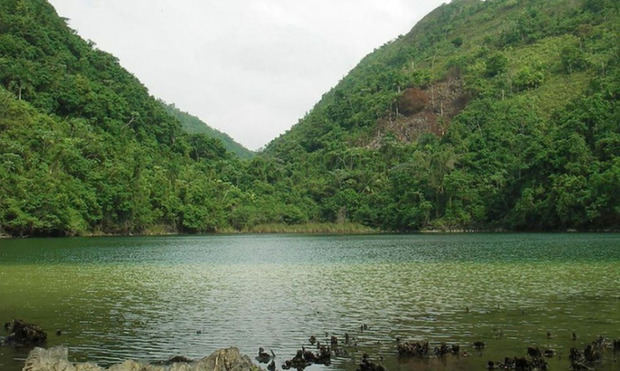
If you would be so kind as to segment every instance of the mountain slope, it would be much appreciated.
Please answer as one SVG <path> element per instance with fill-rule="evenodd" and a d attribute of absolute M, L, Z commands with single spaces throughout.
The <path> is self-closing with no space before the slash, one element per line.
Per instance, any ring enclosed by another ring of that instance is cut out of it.
<path fill-rule="evenodd" d="M 202 134 L 221 140 L 224 146 L 229 152 L 233 153 L 242 158 L 248 159 L 254 156 L 254 153 L 235 141 L 228 135 L 210 127 L 197 117 L 180 110 L 173 104 L 167 104 L 162 102 L 166 111 L 180 122 L 184 131 L 191 134 Z"/>
<path fill-rule="evenodd" d="M 113 56 L 95 49 L 74 34 L 46 1 L 30 0 L 9 0 L 0 2 L 0 98 L 2 105 L 0 116 L 0 228 L 12 235 L 57 235 L 108 232 L 119 233 L 139 232 L 160 224 L 166 230 L 198 229 L 201 222 L 192 213 L 193 209 L 207 208 L 211 201 L 207 192 L 200 204 L 190 205 L 186 199 L 187 185 L 181 185 L 182 179 L 199 179 L 207 184 L 215 182 L 215 177 L 194 174 L 202 167 L 214 166 L 216 162 L 226 160 L 225 151 L 218 141 L 184 135 L 177 120 L 171 117 L 135 78 L 121 67 Z M 213 163 L 207 164 L 197 161 L 197 157 L 209 157 Z"/>
<path fill-rule="evenodd" d="M 252 188 L 261 188 L 262 181 L 251 178 L 244 162 L 228 154 L 220 141 L 201 134 L 185 134 L 178 120 L 171 116 L 135 77 L 120 66 L 117 59 L 79 38 L 44 0 L 2 0 L 0 7 L 0 235 L 28 236 L 71 235 L 109 233 L 209 232 L 262 222 L 252 205 L 269 205 L 269 213 L 262 213 L 270 220 L 281 220 L 288 215 L 288 205 L 272 193 L 264 196 L 255 194 Z M 251 169 L 261 169 L 254 162 Z"/>
<path fill-rule="evenodd" d="M 456 0 L 431 12 L 411 32 L 387 44 L 366 57 L 294 127 L 267 147 L 266 154 L 282 162 L 306 185 L 319 210 L 318 218 L 331 221 L 348 220 L 388 229 L 413 230 L 428 228 L 451 229 L 479 229 L 498 228 L 526 230 L 616 228 L 620 227 L 620 200 L 615 190 L 620 189 L 620 113 L 618 107 L 619 83 L 618 2 L 602 0 Z"/>
<path fill-rule="evenodd" d="M 602 230 L 620 229 L 620 111 L 618 105 L 620 82 L 617 2 L 602 0 L 457 0 L 432 12 L 409 33 L 371 53 L 314 107 L 293 129 L 270 144 L 265 152 L 245 161 L 229 154 L 221 141 L 201 134 L 188 134 L 136 78 L 119 65 L 117 59 L 79 38 L 45 0 L 2 0 L 0 8 L 0 235 L 78 235 L 82 234 L 297 230 L 328 230 L 324 223 L 340 224 L 335 230 L 357 230 L 356 223 L 379 229 L 407 231 L 425 229 Z"/>

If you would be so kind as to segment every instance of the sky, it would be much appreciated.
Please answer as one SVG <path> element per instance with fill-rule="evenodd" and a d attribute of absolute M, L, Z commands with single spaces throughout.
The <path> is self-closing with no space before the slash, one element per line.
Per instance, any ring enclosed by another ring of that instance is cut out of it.
<path fill-rule="evenodd" d="M 211 126 L 228 134 L 240 143 L 253 150 L 262 147 L 297 123 L 320 99 L 322 95 L 335 85 L 366 55 L 386 42 L 408 32 L 426 14 L 446 0 L 103 0 L 49 0 L 60 15 L 69 19 L 69 23 L 82 37 L 95 43 L 97 48 L 115 55 L 123 66 L 141 80 L 152 95 L 200 118 Z"/>

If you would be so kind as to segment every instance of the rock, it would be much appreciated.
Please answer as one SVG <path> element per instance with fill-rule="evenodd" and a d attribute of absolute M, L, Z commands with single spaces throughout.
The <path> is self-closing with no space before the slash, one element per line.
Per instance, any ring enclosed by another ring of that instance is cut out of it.
<path fill-rule="evenodd" d="M 428 342 L 421 342 L 423 343 L 415 342 L 416 343 L 408 342 L 404 342 L 406 343 L 401 343 L 397 345 L 397 349 L 399 356 L 404 357 L 424 357 L 428 356 L 429 350 L 429 346 Z"/>
<path fill-rule="evenodd" d="M 370 361 L 369 356 L 368 354 L 363 354 L 362 360 L 358 367 L 356 371 L 385 371 L 385 369 L 382 365 L 374 363 L 375 362 Z"/>
<path fill-rule="evenodd" d="M 107 369 L 110 371 L 162 371 L 169 368 L 165 366 L 161 366 L 145 365 L 135 361 L 128 360 L 120 364 L 114 365 Z"/>
<path fill-rule="evenodd" d="M 450 349 L 447 344 L 443 343 L 441 343 L 440 346 L 434 348 L 434 352 L 436 356 L 441 357 L 449 353 L 450 351 Z"/>
<path fill-rule="evenodd" d="M 331 352 L 329 348 L 329 347 L 322 346 L 319 350 L 318 354 L 316 354 L 316 358 L 314 362 L 318 364 L 322 364 L 328 366 L 331 364 Z"/>
<path fill-rule="evenodd" d="M 313 363 L 316 362 L 317 358 L 314 353 L 311 352 L 306 350 L 302 346 L 302 355 L 305 361 L 309 363 Z"/>
<path fill-rule="evenodd" d="M 302 370 L 311 365 L 311 363 L 307 362 L 304 358 L 304 351 L 302 350 L 298 350 L 295 357 L 294 357 L 290 360 L 286 360 L 284 364 L 283 363 L 282 368 L 286 370 L 287 369 L 293 368 L 298 370 Z"/>
<path fill-rule="evenodd" d="M 584 360 L 583 354 L 576 348 L 571 348 L 570 351 L 569 356 L 569 360 L 572 362 L 579 362 Z"/>
<path fill-rule="evenodd" d="M 513 358 L 505 357 L 504 362 L 505 363 L 501 364 L 501 368 L 506 369 L 514 369 L 515 367 L 515 359 Z"/>
<path fill-rule="evenodd" d="M 171 365 L 175 363 L 191 363 L 194 361 L 193 360 L 183 356 L 174 356 L 165 361 L 161 361 L 153 362 L 154 365 Z"/>
<path fill-rule="evenodd" d="M 514 361 L 514 368 L 517 370 L 522 371 L 529 370 L 531 369 L 530 362 L 525 358 L 521 358 L 523 357 L 519 358 L 515 358 Z"/>
<path fill-rule="evenodd" d="M 602 336 L 599 336 L 596 340 L 592 342 L 593 347 L 598 350 L 602 350 L 606 348 L 608 343 L 608 340 Z"/>
<path fill-rule="evenodd" d="M 513 369 L 517 371 L 531 371 L 536 370 L 543 371 L 548 369 L 548 365 L 546 361 L 542 358 L 534 358 L 528 359 L 524 357 L 516 357 L 512 358 L 508 357 L 504 357 L 504 362 L 497 362 L 489 361 L 487 365 L 487 369 Z"/>
<path fill-rule="evenodd" d="M 600 360 L 601 356 L 597 349 L 596 351 L 595 346 L 588 344 L 585 349 L 583 354 L 585 358 L 588 363 L 593 363 L 599 360 Z"/>
<path fill-rule="evenodd" d="M 56 347 L 48 349 L 45 349 L 37 347 L 30 352 L 24 366 L 23 371 L 103 371 L 104 369 L 92 363 L 84 363 L 74 364 L 68 361 L 68 349 L 64 347 Z"/>
<path fill-rule="evenodd" d="M 249 357 L 241 354 L 237 348 L 220 349 L 209 356 L 197 361 L 186 362 L 188 359 L 181 357 L 171 359 L 171 361 L 175 359 L 182 361 L 166 365 L 152 365 L 129 360 L 122 363 L 109 367 L 107 371 L 249 371 L 260 371 L 261 369 L 252 363 Z M 26 361 L 23 371 L 104 371 L 107 370 L 93 363 L 73 363 L 68 361 L 68 349 L 64 347 L 55 347 L 50 349 L 36 348 L 31 351 Z"/>
<path fill-rule="evenodd" d="M 548 365 L 546 361 L 542 358 L 534 358 L 530 363 L 530 365 L 531 369 L 538 370 L 546 370 L 548 369 Z"/>
<path fill-rule="evenodd" d="M 249 370 L 256 371 L 261 369 L 252 363 L 249 357 L 241 354 L 238 348 L 230 347 L 232 348 L 222 349 L 215 352 L 208 357 L 199 361 L 195 370 L 214 371 L 236 371 Z"/>
<path fill-rule="evenodd" d="M 264 348 L 260 347 L 259 348 L 258 355 L 254 358 L 260 363 L 269 363 L 272 357 L 268 353 L 264 352 Z"/>
<path fill-rule="evenodd" d="M 38 326 L 33 324 L 29 324 L 21 320 L 13 320 L 4 326 L 8 329 L 9 335 L 4 339 L 4 343 L 8 345 L 25 346 L 34 346 L 43 344 L 47 339 L 47 334 Z"/>
<path fill-rule="evenodd" d="M 527 350 L 528 355 L 533 358 L 540 358 L 542 355 L 540 349 L 537 347 L 528 347 Z"/>
<path fill-rule="evenodd" d="M 451 345 L 451 350 L 452 354 L 458 355 L 460 350 L 460 345 L 456 344 L 452 344 L 454 345 Z"/>
<path fill-rule="evenodd" d="M 592 369 L 584 364 L 582 363 L 573 363 L 575 364 L 571 364 L 571 369 L 574 371 L 591 371 Z"/>
<path fill-rule="evenodd" d="M 576 370 L 590 370 L 590 369 L 586 364 L 586 360 L 584 354 L 577 349 L 575 348 L 571 348 L 570 350 L 569 357 L 571 368 L 571 369 Z"/>
<path fill-rule="evenodd" d="M 183 356 L 175 356 L 171 358 L 168 361 L 169 364 L 178 363 L 189 363 L 193 362 L 193 360 Z"/>

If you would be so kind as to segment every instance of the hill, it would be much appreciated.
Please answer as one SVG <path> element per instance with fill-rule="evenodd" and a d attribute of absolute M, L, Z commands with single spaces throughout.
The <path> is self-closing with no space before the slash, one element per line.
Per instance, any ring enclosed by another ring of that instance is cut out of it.
<path fill-rule="evenodd" d="M 283 162 L 307 188 L 319 211 L 312 217 L 330 221 L 346 220 L 390 230 L 449 229 L 508 229 L 512 230 L 617 229 L 620 224 L 620 178 L 619 43 L 618 2 L 609 0 L 455 0 L 436 9 L 409 32 L 368 55 L 295 126 L 267 147 L 266 154 Z"/>
<path fill-rule="evenodd" d="M 0 235 L 27 236 L 43 236 L 123 233 L 212 232 L 263 221 L 255 216 L 256 204 L 270 211 L 260 214 L 272 221 L 283 220 L 289 207 L 283 197 L 277 197 L 267 190 L 257 195 L 256 190 L 265 188 L 262 180 L 256 180 L 252 174 L 263 170 L 258 163 L 244 162 L 228 153 L 220 140 L 200 134 L 186 134 L 181 126 L 132 74 L 122 68 L 115 57 L 96 48 L 93 43 L 82 40 L 56 13 L 52 6 L 45 0 L 2 0 L 0 7 Z"/>
<path fill-rule="evenodd" d="M 274 140 L 263 153 L 246 160 L 230 154 L 219 139 L 184 131 L 180 122 L 130 73 L 121 67 L 116 58 L 77 36 L 46 0 L 3 0 L 0 7 L 0 235 L 26 236 L 241 231 L 353 231 L 378 229 L 387 231 L 448 230 L 616 230 L 620 228 L 620 131 L 619 4 L 612 0 L 456 0 L 433 11 L 408 33 L 372 52 L 287 133 Z"/>
<path fill-rule="evenodd" d="M 209 126 L 197 117 L 182 111 L 173 104 L 169 104 L 162 102 L 166 111 L 180 122 L 184 131 L 191 134 L 203 134 L 220 140 L 228 151 L 242 158 L 247 159 L 252 157 L 256 154 L 235 141 L 228 135 Z"/>

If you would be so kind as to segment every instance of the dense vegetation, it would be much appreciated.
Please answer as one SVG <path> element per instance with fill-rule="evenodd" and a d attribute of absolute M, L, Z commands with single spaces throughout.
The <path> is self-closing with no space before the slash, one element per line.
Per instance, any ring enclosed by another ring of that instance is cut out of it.
<path fill-rule="evenodd" d="M 79 38 L 44 0 L 1 0 L 0 9 L 0 232 L 16 235 L 70 235 L 91 233 L 202 232 L 241 230 L 280 230 L 283 224 L 298 230 L 315 230 L 294 226 L 337 222 L 350 232 L 357 223 L 384 230 L 467 229 L 559 230 L 564 229 L 617 229 L 620 225 L 620 147 L 618 2 L 611 0 L 460 0 L 441 6 L 419 23 L 411 32 L 371 53 L 291 130 L 271 143 L 263 154 L 244 160 L 228 152 L 220 139 L 182 129 L 192 118 L 171 111 L 150 95 L 137 79 L 119 66 L 117 59 Z"/>
<path fill-rule="evenodd" d="M 210 127 L 197 117 L 182 111 L 173 104 L 167 104 L 162 102 L 166 111 L 180 122 L 184 131 L 191 134 L 203 134 L 209 137 L 219 139 L 222 143 L 226 150 L 244 159 L 248 159 L 254 156 L 254 153 L 235 141 L 228 135 Z"/>
<path fill-rule="evenodd" d="M 620 133 L 619 2 L 611 0 L 494 0 L 490 1 L 456 0 L 433 11 L 410 32 L 369 55 L 313 108 L 292 130 L 270 144 L 266 153 L 283 162 L 288 176 L 303 187 L 318 207 L 310 219 L 354 221 L 388 230 L 449 229 L 509 229 L 514 230 L 617 229 L 620 224 Z"/>
<path fill-rule="evenodd" d="M 94 48 L 94 44 L 81 40 L 45 0 L 1 0 L 0 8 L 0 233 L 15 235 L 72 235 L 89 233 L 208 232 L 270 222 L 300 221 L 298 217 L 288 218 L 289 206 L 284 203 L 294 195 L 282 190 L 280 194 L 262 180 L 270 170 L 260 159 L 245 163 L 227 152 L 221 141 L 202 134 L 186 134 L 177 120 L 129 73 L 120 67 L 115 57 Z M 301 214 L 297 206 L 292 206 L 294 215 Z"/>

